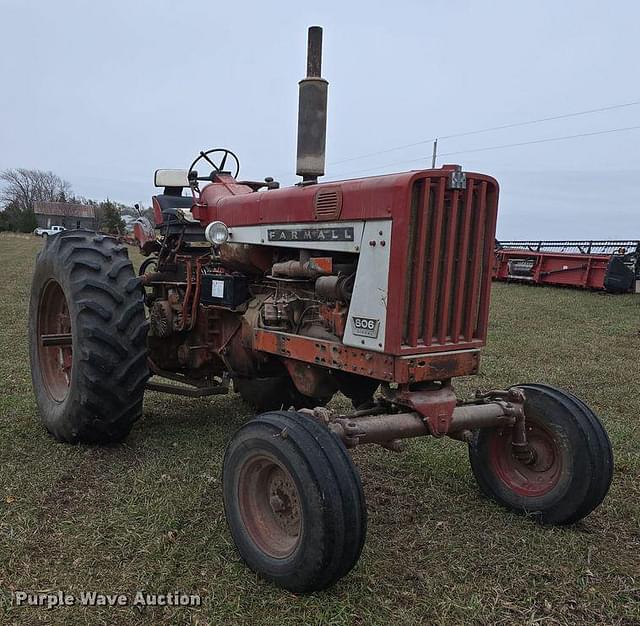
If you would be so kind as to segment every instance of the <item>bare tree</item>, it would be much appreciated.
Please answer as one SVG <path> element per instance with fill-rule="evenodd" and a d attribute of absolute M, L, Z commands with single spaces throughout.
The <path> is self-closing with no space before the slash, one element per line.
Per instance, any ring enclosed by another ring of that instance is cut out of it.
<path fill-rule="evenodd" d="M 71 194 L 71 184 L 50 171 L 32 170 L 21 168 L 15 169 L 8 169 L 0 172 L 0 204 L 4 207 L 11 205 L 22 211 L 33 211 L 35 202 L 42 201 L 66 201 Z"/>

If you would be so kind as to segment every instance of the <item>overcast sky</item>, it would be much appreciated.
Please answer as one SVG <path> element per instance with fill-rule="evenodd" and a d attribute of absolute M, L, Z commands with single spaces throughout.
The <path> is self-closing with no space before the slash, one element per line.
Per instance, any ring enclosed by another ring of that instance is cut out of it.
<path fill-rule="evenodd" d="M 0 169 L 15 167 L 51 169 L 71 182 L 76 193 L 89 197 L 150 204 L 154 168 L 187 166 L 200 149 L 225 145 L 240 155 L 243 177 L 260 179 L 275 174 L 285 185 L 294 182 L 297 103 L 297 82 L 305 72 L 306 27 L 316 24 L 325 26 L 323 75 L 330 81 L 327 178 L 349 177 L 418 168 L 431 163 L 431 138 L 640 100 L 640 3 L 581 0 L 532 2 L 501 1 L 281 2 L 130 0 L 0 0 Z M 440 159 L 495 176 L 502 186 L 498 235 L 503 238 L 640 238 L 640 129 L 524 146 L 462 153 L 487 147 L 640 125 L 640 105 L 538 124 L 441 140 L 439 152 L 461 152 Z M 424 144 L 339 164 L 335 162 L 424 140 Z"/>

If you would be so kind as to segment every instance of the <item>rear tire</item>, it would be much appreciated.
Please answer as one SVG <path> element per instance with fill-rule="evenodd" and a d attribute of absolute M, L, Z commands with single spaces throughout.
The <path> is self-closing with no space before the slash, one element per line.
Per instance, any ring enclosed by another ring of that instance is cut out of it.
<path fill-rule="evenodd" d="M 31 288 L 29 323 L 30 356 L 33 387 L 41 418 L 45 426 L 59 442 L 110 443 L 122 440 L 142 413 L 143 394 L 148 377 L 146 339 L 148 324 L 145 318 L 142 289 L 135 275 L 125 247 L 112 238 L 91 232 L 77 230 L 64 232 L 47 240 L 37 260 Z M 66 335 L 72 341 L 61 346 L 43 346 L 43 335 Z"/>
<path fill-rule="evenodd" d="M 270 412 L 257 417 L 239 429 L 227 447 L 224 460 L 223 483 L 225 512 L 230 531 L 238 551 L 248 566 L 263 578 L 296 593 L 315 591 L 328 587 L 347 574 L 357 562 L 364 544 L 366 532 L 366 506 L 358 473 L 341 440 L 327 429 L 308 416 L 293 412 Z"/>
<path fill-rule="evenodd" d="M 510 510 L 535 516 L 544 524 L 570 524 L 582 519 L 597 507 L 607 494 L 612 479 L 613 459 L 611 444 L 602 423 L 589 407 L 573 395 L 554 387 L 538 384 L 518 385 L 525 393 L 525 414 L 528 441 L 535 453 L 534 462 L 528 465 L 516 459 L 511 452 L 511 428 L 493 428 L 476 431 L 469 449 L 472 470 L 480 488 L 484 493 Z"/>

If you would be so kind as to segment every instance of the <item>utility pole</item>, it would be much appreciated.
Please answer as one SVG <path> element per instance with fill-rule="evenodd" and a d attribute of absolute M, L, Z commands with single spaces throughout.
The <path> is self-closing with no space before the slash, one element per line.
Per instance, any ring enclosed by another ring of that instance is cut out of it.
<path fill-rule="evenodd" d="M 433 143 L 432 164 L 432 169 L 435 169 L 436 165 L 437 147 L 438 140 L 439 139 L 435 138 Z"/>

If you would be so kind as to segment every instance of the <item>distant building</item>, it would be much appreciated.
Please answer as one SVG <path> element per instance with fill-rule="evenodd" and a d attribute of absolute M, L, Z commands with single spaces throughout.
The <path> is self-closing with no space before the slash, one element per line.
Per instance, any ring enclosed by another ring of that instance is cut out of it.
<path fill-rule="evenodd" d="M 62 202 L 34 202 L 34 211 L 38 227 L 48 228 L 54 225 L 59 225 L 69 229 L 86 228 L 84 229 L 97 230 L 98 226 L 94 206 L 76 203 Z"/>

